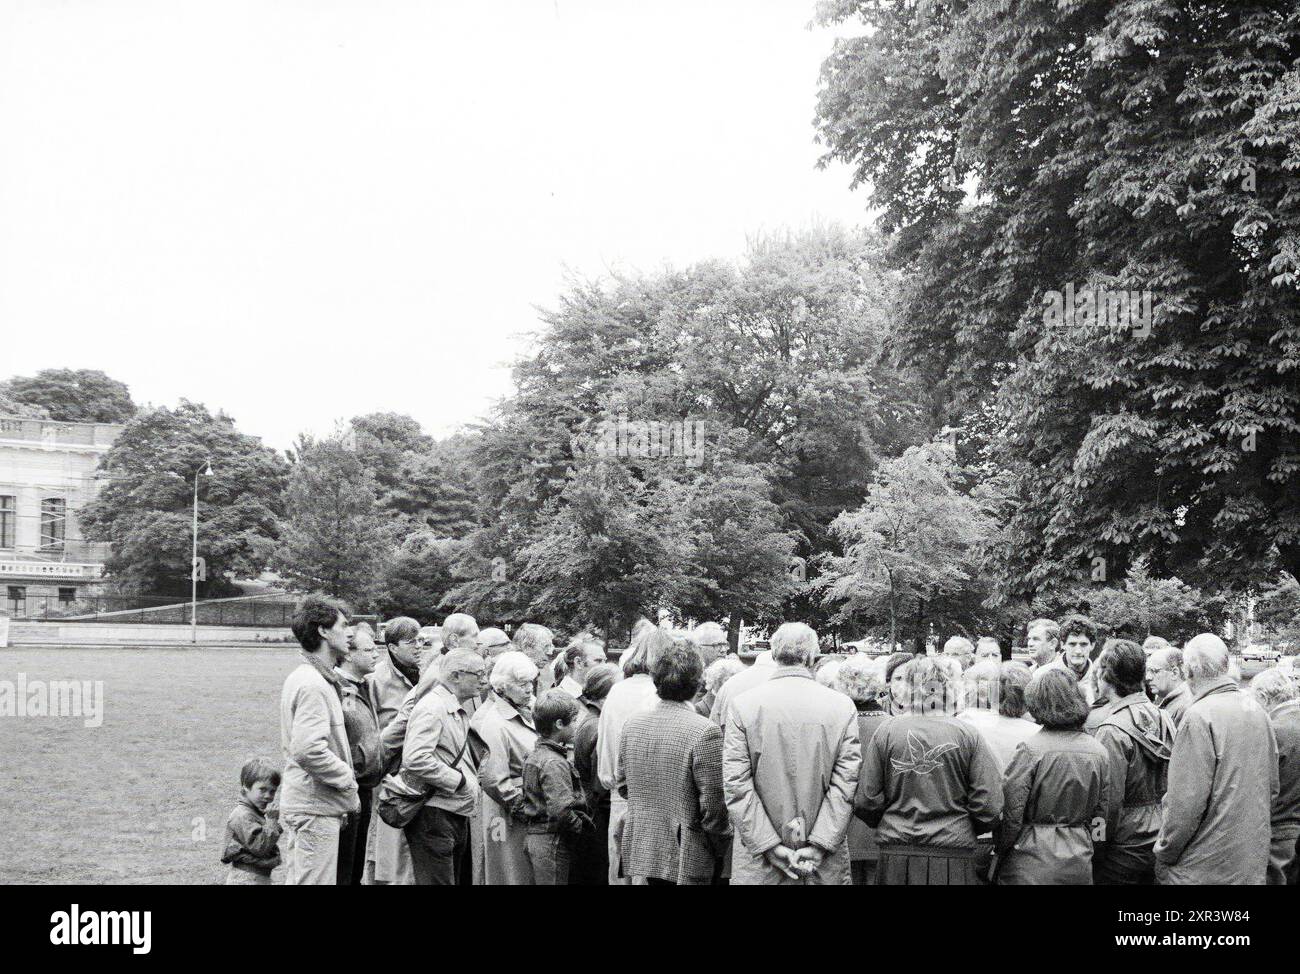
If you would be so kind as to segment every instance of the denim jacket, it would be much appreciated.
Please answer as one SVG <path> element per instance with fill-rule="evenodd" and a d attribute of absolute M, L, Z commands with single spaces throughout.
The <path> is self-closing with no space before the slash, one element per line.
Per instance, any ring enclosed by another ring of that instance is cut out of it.
<path fill-rule="evenodd" d="M 568 761 L 564 746 L 543 738 L 539 740 L 523 765 L 523 799 L 521 815 L 527 822 L 527 832 L 532 833 L 561 833 L 576 835 L 590 828 L 592 823 L 586 811 L 586 800 L 581 782 L 575 769 Z"/>

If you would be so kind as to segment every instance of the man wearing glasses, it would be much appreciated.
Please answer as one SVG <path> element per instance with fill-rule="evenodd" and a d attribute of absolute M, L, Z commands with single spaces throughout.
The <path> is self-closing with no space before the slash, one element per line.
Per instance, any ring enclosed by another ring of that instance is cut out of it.
<path fill-rule="evenodd" d="M 410 716 L 402 756 L 402 775 L 410 782 L 423 784 L 429 795 L 424 806 L 405 830 L 413 862 L 416 885 L 461 885 L 464 866 L 468 861 L 469 827 L 479 801 L 479 784 L 471 750 L 467 746 L 469 723 L 466 702 L 477 699 L 487 666 L 475 650 L 453 649 L 436 664 L 440 670 L 439 683 L 415 704 Z"/>
<path fill-rule="evenodd" d="M 1168 712 L 1176 727 L 1180 726 L 1186 710 L 1190 703 L 1190 693 L 1183 673 L 1182 654 L 1177 648 L 1172 648 L 1154 651 L 1146 662 L 1146 681 L 1150 692 L 1157 705 Z"/>

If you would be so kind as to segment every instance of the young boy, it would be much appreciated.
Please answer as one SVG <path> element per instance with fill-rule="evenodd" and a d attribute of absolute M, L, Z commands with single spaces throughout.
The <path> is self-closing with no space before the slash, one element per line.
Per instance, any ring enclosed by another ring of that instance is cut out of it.
<path fill-rule="evenodd" d="M 241 770 L 241 800 L 231 813 L 226 824 L 224 850 L 221 861 L 230 864 L 226 885 L 270 885 L 272 870 L 280 864 L 278 842 L 282 832 L 277 808 L 268 809 L 275 797 L 281 781 L 281 773 L 262 759 L 254 759 L 247 762 Z"/>
<path fill-rule="evenodd" d="M 550 689 L 537 698 L 532 717 L 540 738 L 523 765 L 523 799 L 521 816 L 526 822 L 525 849 L 530 860 L 536 885 L 567 885 L 574 840 L 595 826 L 587 813 L 583 789 L 576 771 L 567 759 L 566 750 L 573 738 L 579 710 L 577 701 L 562 690 Z"/>

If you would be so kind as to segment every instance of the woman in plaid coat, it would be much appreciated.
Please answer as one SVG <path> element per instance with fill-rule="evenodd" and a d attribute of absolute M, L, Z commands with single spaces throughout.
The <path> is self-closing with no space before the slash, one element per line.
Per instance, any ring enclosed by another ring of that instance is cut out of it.
<path fill-rule="evenodd" d="M 718 727 L 695 710 L 693 703 L 703 676 L 703 661 L 697 648 L 689 640 L 678 639 L 655 659 L 651 674 L 660 701 L 650 710 L 632 717 L 625 726 L 620 742 L 618 789 L 627 798 L 628 810 L 622 836 L 622 856 L 626 875 L 645 878 L 649 884 L 708 885 L 718 877 L 728 851 L 730 830 L 722 786 L 722 733 Z"/>

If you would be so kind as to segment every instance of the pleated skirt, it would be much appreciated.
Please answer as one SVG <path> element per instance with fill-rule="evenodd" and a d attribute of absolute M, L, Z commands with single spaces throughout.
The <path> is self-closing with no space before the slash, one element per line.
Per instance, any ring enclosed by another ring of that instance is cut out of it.
<path fill-rule="evenodd" d="M 976 870 L 975 849 L 950 848 L 910 845 L 882 845 L 879 849 L 879 857 L 875 878 L 875 885 L 960 885 L 980 885 Z"/>

